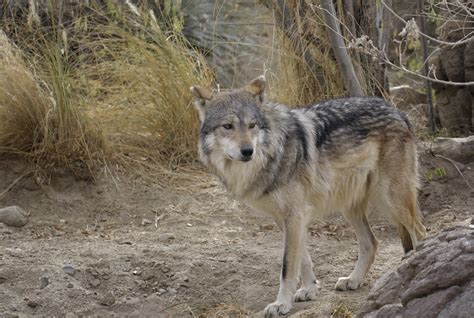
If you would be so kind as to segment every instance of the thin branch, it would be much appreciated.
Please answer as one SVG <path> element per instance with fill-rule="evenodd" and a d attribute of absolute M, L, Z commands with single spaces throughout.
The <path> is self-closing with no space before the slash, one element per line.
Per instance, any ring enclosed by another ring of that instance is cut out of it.
<path fill-rule="evenodd" d="M 35 171 L 31 170 L 21 175 L 17 178 L 8 186 L 7 187 L 4 191 L 0 192 L 0 198 L 4 196 L 7 193 L 20 181 L 25 177 L 29 175 Z"/>
<path fill-rule="evenodd" d="M 425 82 L 426 94 L 426 98 L 428 106 L 429 124 L 430 130 L 432 133 L 436 131 L 436 126 L 434 116 L 432 94 L 432 85 L 431 81 L 427 80 Z M 422 37 L 421 41 L 422 47 L 423 61 L 424 59 L 423 68 L 423 75 L 428 76 L 429 74 L 429 66 L 426 62 L 428 61 L 428 47 L 426 38 Z M 419 18 L 421 32 L 425 32 L 426 27 L 425 23 L 425 19 L 423 5 L 423 0 L 417 0 L 417 10 L 420 15 Z"/>
<path fill-rule="evenodd" d="M 419 33 L 419 34 L 436 43 L 455 47 L 456 46 L 469 42 L 471 40 L 472 36 L 470 36 L 472 32 L 467 35 L 466 37 L 468 36 L 470 37 L 463 40 L 462 40 L 454 42 L 449 42 L 440 40 L 432 37 L 424 33 L 420 32 Z M 381 0 L 382 5 L 386 7 L 395 17 L 404 23 L 407 24 L 408 22 L 400 16 L 391 8 L 386 4 L 384 0 Z"/>
<path fill-rule="evenodd" d="M 465 177 L 464 175 L 457 166 L 454 160 L 451 159 L 447 157 L 437 154 L 435 154 L 433 153 L 434 156 L 445 160 L 451 163 L 452 164 L 463 179 L 467 185 L 472 191 L 473 189 L 473 188 Z"/>

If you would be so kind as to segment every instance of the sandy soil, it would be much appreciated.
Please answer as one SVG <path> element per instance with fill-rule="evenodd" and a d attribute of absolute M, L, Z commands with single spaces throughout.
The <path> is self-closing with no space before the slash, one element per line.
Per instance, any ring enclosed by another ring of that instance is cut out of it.
<path fill-rule="evenodd" d="M 29 223 L 23 228 L 11 228 L 0 224 L 0 317 L 84 317 L 190 317 L 238 317 L 257 313 L 276 297 L 282 249 L 281 234 L 271 219 L 254 213 L 227 196 L 219 184 L 210 178 L 180 190 L 159 188 L 151 184 L 121 179 L 119 189 L 111 179 L 94 184 L 75 180 L 70 175 L 54 178 L 49 186 L 40 186 L 31 178 L 24 178 L 0 198 L 0 206 L 19 205 L 30 213 Z M 316 274 L 322 285 L 319 300 L 297 304 L 291 314 L 308 317 L 348 317 L 356 312 L 376 279 L 399 263 L 403 253 L 394 228 L 379 216 L 373 216 L 371 223 L 380 242 L 377 257 L 365 284 L 358 291 L 336 292 L 333 287 L 338 277 L 349 275 L 357 256 L 357 245 L 354 234 L 341 217 L 335 216 L 312 225 L 309 241 Z M 451 163 L 423 154 L 423 189 L 419 194 L 426 225 L 431 233 L 456 224 L 471 222 L 474 206 L 474 195 Z M 10 161 L 0 162 L 0 192 L 25 172 L 26 166 Z M 474 185 L 474 165 L 459 166 L 466 178 Z M 446 174 L 430 173 L 442 167 Z"/>

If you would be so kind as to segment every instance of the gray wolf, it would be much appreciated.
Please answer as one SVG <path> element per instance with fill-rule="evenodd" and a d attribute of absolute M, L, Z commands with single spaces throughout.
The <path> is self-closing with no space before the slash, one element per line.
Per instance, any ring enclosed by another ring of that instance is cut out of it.
<path fill-rule="evenodd" d="M 377 210 L 386 214 L 398 228 L 402 244 L 406 252 L 414 248 L 419 240 L 425 236 L 425 229 L 420 220 L 417 204 L 418 170 L 414 134 L 408 120 L 402 113 L 379 98 L 363 97 L 330 100 L 306 107 L 291 109 L 283 105 L 266 101 L 264 97 L 265 77 L 258 77 L 240 89 L 223 92 L 215 92 L 200 86 L 191 87 L 201 122 L 198 150 L 200 159 L 209 170 L 218 177 L 231 194 L 254 209 L 270 214 L 283 232 L 284 242 L 279 292 L 275 302 L 268 305 L 265 310 L 265 316 L 283 315 L 290 311 L 293 301 L 315 300 L 318 284 L 313 272 L 311 258 L 306 246 L 307 227 L 315 218 L 326 213 L 340 211 L 354 229 L 359 245 L 359 257 L 350 276 L 339 278 L 335 286 L 337 290 L 357 289 L 361 284 L 374 259 L 378 243 L 368 222 L 367 215 L 369 210 Z"/>

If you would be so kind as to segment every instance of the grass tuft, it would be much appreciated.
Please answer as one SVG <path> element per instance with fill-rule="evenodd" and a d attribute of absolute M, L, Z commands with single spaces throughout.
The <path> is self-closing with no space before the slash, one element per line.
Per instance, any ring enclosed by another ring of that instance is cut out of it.
<path fill-rule="evenodd" d="M 21 54 L 10 43 L 2 32 L 0 38 L 0 120 L 2 124 L 0 128 L 0 156 L 19 156 L 28 160 L 34 164 L 38 171 L 51 172 L 58 168 L 68 169 L 78 177 L 85 179 L 89 179 L 94 177 L 98 163 L 104 161 L 105 153 L 104 141 L 101 133 L 76 106 L 69 84 L 69 76 L 67 66 L 55 48 L 56 44 L 42 36 L 41 50 L 31 52 L 35 64 L 33 68 L 36 74 L 23 61 Z"/>

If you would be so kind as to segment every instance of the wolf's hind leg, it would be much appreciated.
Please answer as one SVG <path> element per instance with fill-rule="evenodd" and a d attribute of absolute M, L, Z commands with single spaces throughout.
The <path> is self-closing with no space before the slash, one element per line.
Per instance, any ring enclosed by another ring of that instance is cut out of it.
<path fill-rule="evenodd" d="M 374 260 L 376 251 L 378 244 L 369 224 L 366 215 L 366 205 L 361 206 L 348 212 L 344 213 L 344 215 L 355 231 L 359 246 L 359 254 L 357 262 L 353 271 L 348 277 L 340 277 L 335 286 L 336 290 L 351 290 L 356 289 L 360 286 L 364 279 L 366 274 L 368 271 Z"/>
<path fill-rule="evenodd" d="M 296 292 L 294 296 L 294 301 L 305 301 L 312 300 L 316 299 L 316 296 L 319 289 L 319 282 L 317 281 L 313 271 L 313 266 L 310 255 L 305 244 L 301 259 L 301 267 L 300 276 L 301 286 Z"/>

